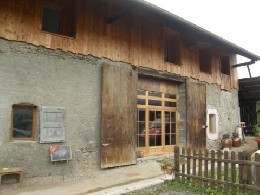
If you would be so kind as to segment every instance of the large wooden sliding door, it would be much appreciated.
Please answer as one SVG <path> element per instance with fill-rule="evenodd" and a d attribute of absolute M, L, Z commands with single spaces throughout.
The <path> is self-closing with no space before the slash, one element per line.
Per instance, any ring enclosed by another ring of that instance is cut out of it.
<path fill-rule="evenodd" d="M 135 147 L 136 145 L 135 137 L 136 125 L 136 108 L 137 86 L 137 70 L 132 69 L 132 67 L 126 65 L 116 66 L 104 65 L 103 68 L 102 93 L 102 130 L 101 163 L 101 168 L 113 167 L 118 166 L 134 164 L 136 163 Z"/>
<path fill-rule="evenodd" d="M 206 85 L 203 83 L 195 82 L 188 80 L 186 84 L 187 94 L 187 141 L 188 141 L 187 145 L 190 147 L 201 148 L 205 148 L 206 144 L 206 131 L 205 127 L 206 123 Z"/>

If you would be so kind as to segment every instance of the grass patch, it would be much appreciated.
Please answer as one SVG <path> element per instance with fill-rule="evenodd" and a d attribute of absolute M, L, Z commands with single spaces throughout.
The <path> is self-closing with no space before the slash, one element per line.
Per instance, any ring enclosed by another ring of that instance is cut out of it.
<path fill-rule="evenodd" d="M 184 192 L 188 194 L 203 194 L 205 191 L 202 186 L 194 185 L 191 183 L 187 183 L 166 181 L 162 184 L 158 185 L 147 188 L 140 190 L 128 193 L 125 194 L 132 195 L 153 195 L 164 194 L 168 194 L 171 192 Z"/>
<path fill-rule="evenodd" d="M 151 187 L 136 191 L 127 193 L 124 194 L 127 195 L 168 195 L 173 193 L 177 195 L 178 193 L 182 194 L 205 195 L 248 195 L 248 193 L 231 192 L 223 192 L 216 190 L 210 190 L 210 188 L 206 188 L 206 189 L 202 186 L 198 184 L 190 182 L 185 183 L 173 181 L 174 182 L 169 181 L 165 181 L 163 184 L 157 185 Z M 257 192 L 252 192 L 252 195 L 257 195 Z"/>

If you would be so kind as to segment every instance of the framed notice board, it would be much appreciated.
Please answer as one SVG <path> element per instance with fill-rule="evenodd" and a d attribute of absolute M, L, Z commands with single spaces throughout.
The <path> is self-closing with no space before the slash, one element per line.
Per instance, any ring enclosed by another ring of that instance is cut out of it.
<path fill-rule="evenodd" d="M 55 151 L 51 152 L 50 153 L 51 161 L 67 161 L 72 159 L 71 146 L 67 146 L 59 145 L 60 146 L 56 147 Z"/>

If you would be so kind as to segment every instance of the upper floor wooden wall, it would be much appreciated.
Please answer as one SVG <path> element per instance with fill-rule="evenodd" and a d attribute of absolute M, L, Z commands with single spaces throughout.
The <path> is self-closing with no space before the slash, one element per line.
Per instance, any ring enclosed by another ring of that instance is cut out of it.
<path fill-rule="evenodd" d="M 123 5 L 110 4 L 108 0 L 77 0 L 77 14 L 76 37 L 74 38 L 58 35 L 42 31 L 42 0 L 0 0 L 0 37 L 10 40 L 24 41 L 38 46 L 42 46 L 53 49 L 59 48 L 65 51 L 82 54 L 108 58 L 115 61 L 121 61 L 129 63 L 136 66 L 147 67 L 161 71 L 165 71 L 192 78 L 209 83 L 215 83 L 221 86 L 222 89 L 229 90 L 232 88 L 237 88 L 237 74 L 236 69 L 231 69 L 230 76 L 221 74 L 220 68 L 219 55 L 224 52 L 212 47 L 212 74 L 200 72 L 198 50 L 189 51 L 187 47 L 188 39 L 180 34 L 181 44 L 181 55 L 182 65 L 175 65 L 164 61 L 163 42 L 163 37 L 164 27 L 160 23 L 153 20 L 153 14 L 145 11 L 141 13 L 132 8 L 122 17 L 110 24 L 105 23 L 105 19 L 116 14 L 124 9 Z M 227 54 L 231 56 L 231 65 L 236 63 L 235 55 Z"/>

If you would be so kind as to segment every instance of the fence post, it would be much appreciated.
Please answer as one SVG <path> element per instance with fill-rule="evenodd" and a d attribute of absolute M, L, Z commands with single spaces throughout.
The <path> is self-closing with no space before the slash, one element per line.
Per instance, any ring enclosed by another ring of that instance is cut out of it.
<path fill-rule="evenodd" d="M 231 187 L 231 192 L 236 193 L 237 189 L 234 184 L 235 184 L 237 183 L 236 178 L 237 175 L 236 170 L 236 164 L 234 162 L 236 159 L 236 155 L 234 151 L 232 151 L 231 154 L 231 162 L 232 160 L 231 165 L 231 180 L 233 185 Z"/>
<path fill-rule="evenodd" d="M 199 158 L 198 169 L 198 174 L 199 178 L 203 178 L 202 177 L 202 151 L 200 148 L 198 154 Z M 199 184 L 200 185 L 201 185 L 203 180 L 201 179 L 200 179 Z"/>
<path fill-rule="evenodd" d="M 244 184 L 245 184 L 244 178 L 244 174 L 243 170 L 244 168 L 244 164 L 242 164 L 243 160 L 244 160 L 244 156 L 242 152 L 239 152 L 238 155 L 239 163 L 240 161 L 239 168 L 239 184 L 240 184 L 244 185 L 239 188 L 239 193 L 241 193 L 245 192 Z"/>
<path fill-rule="evenodd" d="M 192 151 L 192 159 L 193 157 L 192 164 L 192 175 L 195 176 L 197 175 L 196 169 L 197 167 L 196 162 L 197 162 L 196 158 L 197 154 L 197 150 L 194 148 Z M 195 179 L 192 180 L 195 181 Z M 197 184 L 197 181 L 196 182 Z"/>
<path fill-rule="evenodd" d="M 191 157 L 190 159 L 191 155 L 191 150 L 189 147 L 187 150 L 187 157 L 186 155 L 187 159 L 187 174 L 190 175 L 191 167 L 191 159 L 190 161 Z M 189 176 L 187 179 L 188 183 L 190 180 Z"/>
<path fill-rule="evenodd" d="M 175 171 L 175 180 L 178 181 L 179 181 L 179 170 L 180 172 L 179 164 L 179 160 L 180 150 L 178 146 L 175 146 L 174 149 L 174 157 Z"/>
<path fill-rule="evenodd" d="M 246 184 L 252 185 L 252 179 L 251 166 L 253 165 L 247 164 L 245 165 L 246 177 Z M 245 160 L 250 161 L 251 161 L 251 155 L 248 155 L 250 154 L 246 152 L 245 155 Z M 251 189 L 249 189 L 245 188 L 245 189 L 248 194 L 253 194 L 253 190 Z"/>
<path fill-rule="evenodd" d="M 204 157 L 205 155 L 204 168 L 204 177 L 207 178 L 208 178 L 208 169 L 209 171 L 208 167 L 208 163 L 209 151 L 207 149 L 203 152 L 205 153 Z M 210 182 L 206 181 L 204 183 L 204 188 L 208 188 L 208 183 Z"/>
<path fill-rule="evenodd" d="M 211 179 L 214 180 L 215 180 L 215 159 L 216 161 L 215 156 L 215 151 L 213 150 L 211 150 Z M 211 190 L 215 190 L 215 183 L 213 182 L 212 181 L 210 185 L 211 189 Z"/>
<path fill-rule="evenodd" d="M 182 173 L 185 174 L 186 172 L 185 168 L 186 164 L 186 160 L 185 155 L 186 157 L 186 151 L 184 147 L 182 149 L 182 156 L 185 156 L 181 158 L 183 159 L 183 162 L 180 162 L 179 160 L 179 165 L 182 166 Z M 182 176 L 182 181 L 185 182 L 186 178 L 185 176 Z"/>
<path fill-rule="evenodd" d="M 256 185 L 259 186 L 260 186 L 260 166 L 255 166 L 256 172 Z M 256 162 L 260 162 L 260 154 L 255 154 L 256 156 L 255 155 L 255 160 Z"/>
<path fill-rule="evenodd" d="M 251 184 L 250 185 L 252 184 L 252 179 L 251 166 L 253 165 L 246 165 L 247 169 L 246 167 L 247 171 L 246 169 L 247 173 L 247 184 Z M 251 161 L 251 155 L 248 154 L 250 153 L 246 153 L 246 160 Z"/>
<path fill-rule="evenodd" d="M 218 162 L 217 163 L 217 180 L 220 181 L 221 180 L 222 172 L 221 174 L 222 165 L 222 161 L 221 163 L 222 157 L 222 151 L 219 150 L 217 153 Z M 217 188 L 219 192 L 222 191 L 222 185 L 218 183 L 218 187 Z"/>
<path fill-rule="evenodd" d="M 224 162 L 224 182 L 225 180 L 224 188 L 224 192 L 228 192 L 229 191 L 229 187 L 227 183 L 228 183 L 228 162 Z M 227 160 L 229 159 L 229 153 L 226 151 L 224 151 L 224 159 Z"/>

